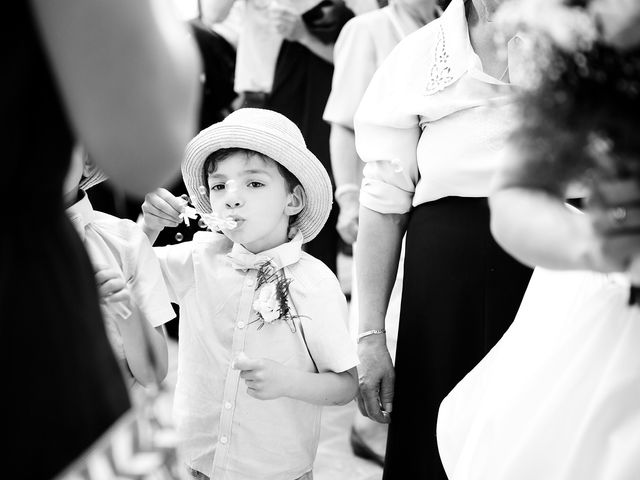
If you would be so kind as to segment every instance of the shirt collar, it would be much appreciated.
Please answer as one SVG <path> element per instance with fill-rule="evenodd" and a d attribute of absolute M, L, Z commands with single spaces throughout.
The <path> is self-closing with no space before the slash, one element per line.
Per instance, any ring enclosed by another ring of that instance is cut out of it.
<path fill-rule="evenodd" d="M 426 95 L 432 95 L 442 90 L 456 81 L 467 71 L 470 51 L 470 43 L 467 25 L 464 0 L 453 0 L 441 16 L 433 22 L 437 22 L 437 33 L 426 91 Z"/>
<path fill-rule="evenodd" d="M 442 90 L 455 82 L 467 72 L 471 73 L 474 77 L 485 82 L 503 85 L 507 85 L 480 71 L 480 62 L 471 45 L 466 14 L 465 0 L 453 0 L 441 16 L 433 22 L 437 22 L 437 38 L 435 44 L 431 68 L 426 93 L 428 95 L 432 95 Z M 508 46 L 508 55 L 511 83 L 515 83 L 513 77 L 518 75 L 515 63 L 512 57 L 517 56 L 517 47 L 513 49 L 512 38 Z"/>
<path fill-rule="evenodd" d="M 66 209 L 66 213 L 72 222 L 74 226 L 84 240 L 84 228 L 93 221 L 95 212 L 87 195 L 82 189 L 79 192 L 80 199 L 74 204 Z"/>
<path fill-rule="evenodd" d="M 234 267 L 245 270 L 251 268 L 255 268 L 266 260 L 270 260 L 273 263 L 277 270 L 295 264 L 301 258 L 303 237 L 301 232 L 297 232 L 293 239 L 276 247 L 255 254 L 249 251 L 238 243 L 234 243 L 230 251 L 227 256 Z"/>

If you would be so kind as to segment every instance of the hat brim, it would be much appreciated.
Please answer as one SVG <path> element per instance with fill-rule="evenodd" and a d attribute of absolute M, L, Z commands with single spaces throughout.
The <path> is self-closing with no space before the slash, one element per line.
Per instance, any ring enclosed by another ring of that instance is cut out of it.
<path fill-rule="evenodd" d="M 297 216 L 292 226 L 302 233 L 304 244 L 317 236 L 329 217 L 333 200 L 331 183 L 328 174 L 319 160 L 306 148 L 285 138 L 279 131 L 265 126 L 247 126 L 235 124 L 227 124 L 223 121 L 209 127 L 200 132 L 187 146 L 182 167 L 183 178 L 193 205 L 201 215 L 211 213 L 204 163 L 211 154 L 221 149 L 230 148 L 241 148 L 258 152 L 271 158 L 282 165 L 298 179 L 305 191 L 306 202 L 304 208 Z M 206 186 L 201 193 L 199 186 Z"/>

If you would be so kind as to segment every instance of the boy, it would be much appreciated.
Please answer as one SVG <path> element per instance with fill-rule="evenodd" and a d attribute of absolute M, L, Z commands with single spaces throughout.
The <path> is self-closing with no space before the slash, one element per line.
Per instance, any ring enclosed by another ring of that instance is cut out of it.
<path fill-rule="evenodd" d="M 319 436 L 321 405 L 344 405 L 353 399 L 358 388 L 354 370 L 358 362 L 355 347 L 346 329 L 346 301 L 335 276 L 324 264 L 302 251 L 302 244 L 312 239 L 322 228 L 330 212 L 332 195 L 330 181 L 318 159 L 307 149 L 299 129 L 285 117 L 269 110 L 242 108 L 198 134 L 188 145 L 182 167 L 183 179 L 197 211 L 217 232 L 198 232 L 191 242 L 156 249 L 172 300 L 180 305 L 178 377 L 174 402 L 176 425 L 181 438 L 183 455 L 193 478 L 286 480 L 310 479 Z M 164 226 L 176 226 L 186 202 L 161 189 L 147 195 L 143 208 L 143 227 L 152 241 Z"/>
<path fill-rule="evenodd" d="M 167 374 L 168 354 L 166 341 L 162 325 L 175 317 L 160 270 L 157 259 L 147 238 L 136 224 L 93 209 L 85 190 L 105 180 L 106 176 L 90 162 L 81 147 L 75 147 L 64 185 L 64 199 L 67 213 L 83 241 L 96 271 L 96 279 L 106 330 L 115 354 L 121 365 L 127 383 L 131 388 L 137 382 L 145 387 L 160 383 Z"/>

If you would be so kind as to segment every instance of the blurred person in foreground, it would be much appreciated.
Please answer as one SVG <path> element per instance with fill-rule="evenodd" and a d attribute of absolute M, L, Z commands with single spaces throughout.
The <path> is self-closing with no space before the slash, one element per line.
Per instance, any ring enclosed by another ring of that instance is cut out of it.
<path fill-rule="evenodd" d="M 0 309 L 2 313 L 2 364 L 6 370 L 6 380 L 9 446 L 2 467 L 7 478 L 52 478 L 76 458 L 130 408 L 127 390 L 110 346 L 101 316 L 94 272 L 81 241 L 65 213 L 62 188 L 75 140 L 84 144 L 98 165 L 124 190 L 139 195 L 167 181 L 195 128 L 199 69 L 196 47 L 187 38 L 184 27 L 160 1 L 35 0 L 19 3 L 14 20 L 21 39 L 3 37 L 9 86 L 4 92 L 3 111 L 11 121 L 7 123 L 8 162 L 1 180 L 2 192 L 17 200 L 19 207 L 10 209 L 8 221 L 12 232 L 0 239 Z"/>
<path fill-rule="evenodd" d="M 496 19 L 505 28 L 523 31 L 529 42 L 530 87 L 521 96 L 519 126 L 513 135 L 491 197 L 492 231 L 499 243 L 519 260 L 536 268 L 514 323 L 490 353 L 453 390 L 441 404 L 438 422 L 438 444 L 450 480 L 497 479 L 616 480 L 640 478 L 640 463 L 636 455 L 640 448 L 640 293 L 640 141 L 637 134 L 640 123 L 640 6 L 635 2 L 618 1 L 570 2 L 566 4 L 548 0 L 534 5 L 517 2 L 506 3 Z M 565 204 L 577 184 L 585 197 L 579 210 Z"/>

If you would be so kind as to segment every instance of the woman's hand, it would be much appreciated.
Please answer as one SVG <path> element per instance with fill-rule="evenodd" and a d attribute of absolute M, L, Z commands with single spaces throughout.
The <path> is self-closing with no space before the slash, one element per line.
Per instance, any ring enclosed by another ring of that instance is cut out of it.
<path fill-rule="evenodd" d="M 349 192 L 340 197 L 340 201 L 337 201 L 340 207 L 339 215 L 337 220 L 336 229 L 343 240 L 350 245 L 356 241 L 358 229 L 359 213 L 359 192 Z"/>
<path fill-rule="evenodd" d="M 288 41 L 300 42 L 304 37 L 308 36 L 308 31 L 300 15 L 294 11 L 284 6 L 274 2 L 269 8 L 268 12 L 268 16 L 275 31 Z"/>
<path fill-rule="evenodd" d="M 386 341 L 383 335 L 372 335 L 362 339 L 358 345 L 358 354 L 360 362 L 357 368 L 358 373 L 359 391 L 356 398 L 360 412 L 364 415 L 379 423 L 390 423 L 393 402 L 395 374 L 393 364 L 386 345 Z"/>
<path fill-rule="evenodd" d="M 603 272 L 622 271 L 628 270 L 634 258 L 640 257 L 640 185 L 636 179 L 614 180 L 598 181 L 593 195 L 588 199 L 586 211 L 593 229 L 593 239 L 590 251 L 589 261 L 592 269 Z"/>

